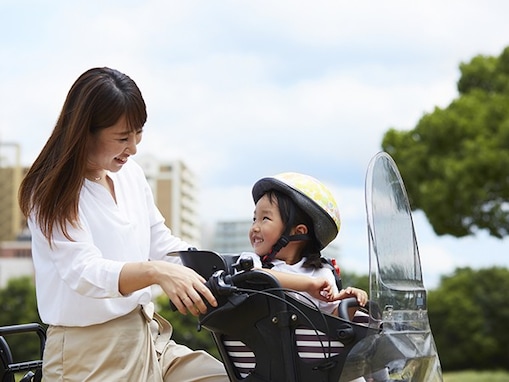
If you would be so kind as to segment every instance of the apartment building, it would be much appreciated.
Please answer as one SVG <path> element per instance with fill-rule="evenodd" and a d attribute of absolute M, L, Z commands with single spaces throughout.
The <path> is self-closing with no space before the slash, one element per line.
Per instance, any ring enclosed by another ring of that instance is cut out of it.
<path fill-rule="evenodd" d="M 242 252 L 251 251 L 251 246 L 248 234 L 249 230 L 252 224 L 252 219 L 247 220 L 229 221 L 221 221 L 216 223 L 212 242 L 210 246 L 215 252 L 222 253 L 228 253 L 237 254 Z"/>
<path fill-rule="evenodd" d="M 138 157 L 135 159 L 143 168 L 153 193 L 156 204 L 164 217 L 167 225 L 171 228 L 173 234 L 181 238 L 196 247 L 200 247 L 201 243 L 200 224 L 198 212 L 198 187 L 196 177 L 189 167 L 182 161 L 178 160 L 162 163 L 153 157 L 147 155 Z"/>
<path fill-rule="evenodd" d="M 12 143 L 4 143 L 0 142 L 0 242 L 5 241 L 16 240 L 17 235 L 22 231 L 24 224 L 23 218 L 17 202 L 17 194 L 22 177 L 25 170 L 20 166 L 20 148 L 18 144 Z"/>
<path fill-rule="evenodd" d="M 220 253 L 225 253 L 238 254 L 242 252 L 247 252 L 252 251 L 252 249 L 248 235 L 252 222 L 252 220 L 247 220 L 227 221 L 220 221 L 215 224 L 213 237 L 207 245 L 206 248 L 213 248 L 214 251 Z M 322 251 L 322 255 L 326 257 L 339 259 L 340 255 L 340 249 L 338 244 L 333 241 Z"/>
<path fill-rule="evenodd" d="M 31 261 L 30 236 L 18 205 L 17 194 L 22 177 L 26 170 L 19 165 L 19 145 L 0 143 L 0 287 L 4 287 L 9 278 L 33 274 L 33 267 Z M 196 247 L 201 246 L 200 223 L 198 216 L 198 202 L 196 178 L 190 169 L 181 161 L 162 163 L 152 157 L 135 158 L 144 169 L 157 205 L 173 233 Z"/>

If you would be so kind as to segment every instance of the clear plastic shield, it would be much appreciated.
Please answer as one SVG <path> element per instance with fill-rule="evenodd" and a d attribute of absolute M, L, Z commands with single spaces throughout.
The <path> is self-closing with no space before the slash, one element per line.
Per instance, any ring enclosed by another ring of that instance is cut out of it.
<path fill-rule="evenodd" d="M 442 382 L 442 374 L 439 359 L 430 327 L 427 312 L 426 291 L 423 284 L 420 260 L 411 212 L 404 184 L 394 161 L 387 153 L 381 152 L 372 159 L 368 167 L 366 178 L 366 203 L 370 257 L 370 299 L 379 308 L 378 315 L 372 309 L 369 325 L 373 328 L 380 328 L 379 334 L 367 337 L 357 344 L 349 356 L 340 381 L 387 381 Z"/>

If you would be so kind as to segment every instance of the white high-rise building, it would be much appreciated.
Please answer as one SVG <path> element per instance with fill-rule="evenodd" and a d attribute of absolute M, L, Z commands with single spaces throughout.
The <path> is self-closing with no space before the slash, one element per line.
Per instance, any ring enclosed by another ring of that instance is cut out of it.
<path fill-rule="evenodd" d="M 252 250 L 248 234 L 253 220 L 238 220 L 236 221 L 223 221 L 217 222 L 210 243 L 207 243 L 207 248 L 212 248 L 215 252 L 222 253 L 228 253 L 237 254 L 243 252 L 248 252 Z M 337 243 L 331 242 L 325 249 L 321 251 L 322 256 L 339 259 L 340 253 L 340 249 Z"/>
<path fill-rule="evenodd" d="M 215 252 L 236 254 L 252 250 L 248 235 L 249 230 L 253 220 L 241 220 L 239 221 L 221 221 L 216 223 L 213 238 L 213 242 L 211 246 Z"/>

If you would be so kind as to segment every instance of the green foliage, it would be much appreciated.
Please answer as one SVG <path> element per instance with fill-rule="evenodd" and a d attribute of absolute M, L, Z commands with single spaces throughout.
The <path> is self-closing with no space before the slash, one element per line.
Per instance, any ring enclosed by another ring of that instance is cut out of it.
<path fill-rule="evenodd" d="M 3 326 L 36 322 L 41 323 L 37 310 L 35 292 L 35 287 L 31 277 L 22 277 L 10 280 L 5 288 L 0 290 L 0 323 Z M 39 342 L 39 337 L 34 333 L 8 335 L 6 338 L 15 361 L 25 361 L 29 360 L 40 359 Z"/>
<path fill-rule="evenodd" d="M 0 322 L 4 325 L 10 325 L 20 323 L 30 322 L 35 319 L 38 320 L 38 316 L 34 311 L 34 307 L 36 307 L 35 290 L 33 283 L 32 278 L 28 277 L 10 279 L 6 288 L 0 290 L 0 303 L 2 307 L 0 314 Z"/>
<path fill-rule="evenodd" d="M 0 325 L 4 326 L 35 322 L 41 323 L 37 310 L 34 284 L 31 277 L 24 277 L 10 280 L 6 288 L 0 290 Z M 204 349 L 220 360 L 220 357 L 211 335 L 207 330 L 197 331 L 198 319 L 191 315 L 185 316 L 171 310 L 166 296 L 161 296 L 156 300 L 159 307 L 158 312 L 171 322 L 174 329 L 173 338 L 177 343 L 184 344 L 193 349 Z M 39 348 L 39 340 L 37 335 L 33 333 L 6 336 L 7 340 L 15 361 L 22 361 L 34 359 L 40 359 Z"/>
<path fill-rule="evenodd" d="M 509 234 L 509 210 L 506 205 L 509 200 L 509 149 L 509 71 L 509 47 L 498 57 L 475 56 L 469 63 L 460 64 L 461 77 L 458 83 L 459 96 L 444 109 L 438 108 L 422 117 L 415 128 L 409 131 L 399 131 L 393 128 L 387 131 L 382 142 L 382 149 L 390 154 L 396 162 L 404 180 L 412 208 L 423 210 L 437 235 L 449 234 L 458 237 L 474 234 L 480 230 L 486 230 L 490 235 L 501 238 Z"/>
<path fill-rule="evenodd" d="M 161 295 L 156 298 L 157 311 L 173 325 L 173 332 L 172 339 L 179 344 L 185 345 L 194 350 L 202 349 L 206 351 L 218 359 L 221 359 L 211 333 L 205 329 L 198 331 L 198 319 L 190 314 L 184 315 L 177 311 L 173 311 L 170 307 L 169 301 L 166 295 Z"/>
<path fill-rule="evenodd" d="M 474 270 L 467 268 L 457 269 L 452 275 L 443 277 L 438 288 L 428 293 L 428 309 L 430 321 L 443 369 L 445 370 L 444 382 L 465 381 L 509 381 L 507 373 L 501 372 L 472 372 L 450 373 L 450 371 L 471 369 L 486 370 L 509 369 L 509 332 L 506 327 L 509 320 L 509 296 L 506 291 L 509 290 L 509 269 L 493 267 L 488 269 Z M 204 349 L 220 359 L 210 334 L 205 330 L 200 332 L 196 331 L 198 320 L 190 315 L 184 316 L 177 312 L 171 311 L 166 296 L 160 296 L 157 300 L 159 306 L 158 311 L 170 321 L 174 327 L 174 340 L 195 349 Z M 354 286 L 368 290 L 369 280 L 368 275 L 359 275 L 342 272 L 343 286 Z"/>
<path fill-rule="evenodd" d="M 509 270 L 497 267 L 475 270 L 468 268 L 457 269 L 453 275 L 442 278 L 441 284 L 437 289 L 430 292 L 428 298 L 428 307 L 430 322 L 442 365 L 444 370 L 482 369 L 489 370 L 504 369 L 509 370 L 509 333 L 507 326 L 509 319 Z"/>
<path fill-rule="evenodd" d="M 355 287 L 361 289 L 365 291 L 369 294 L 369 276 L 367 275 L 358 275 L 354 273 L 342 272 L 341 275 L 342 280 L 343 288 L 345 288 L 349 286 Z"/>
<path fill-rule="evenodd" d="M 458 372 L 444 373 L 443 378 L 444 382 L 509 382 L 509 373 L 501 371 L 495 371 L 491 372 L 487 371 L 483 372 L 469 371 Z"/>
<path fill-rule="evenodd" d="M 221 361 L 220 356 L 212 336 L 205 328 L 198 332 L 198 319 L 190 314 L 186 315 L 182 315 L 177 311 L 172 311 L 169 304 L 168 299 L 165 295 L 161 295 L 156 298 L 157 311 L 171 323 L 173 327 L 173 338 L 177 343 L 185 345 L 194 350 L 201 349 L 206 351 Z M 351 273 L 342 273 L 342 277 L 343 287 L 350 286 L 354 286 L 369 291 L 369 278 L 366 274 L 361 276 Z"/>

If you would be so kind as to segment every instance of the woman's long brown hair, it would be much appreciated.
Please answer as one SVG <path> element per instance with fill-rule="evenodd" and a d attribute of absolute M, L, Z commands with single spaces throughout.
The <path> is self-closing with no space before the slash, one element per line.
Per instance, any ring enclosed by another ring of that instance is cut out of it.
<path fill-rule="evenodd" d="M 78 209 L 80 191 L 84 181 L 87 163 L 89 141 L 91 136 L 100 130 L 114 125 L 124 115 L 131 130 L 138 131 L 144 126 L 147 117 L 146 106 L 140 91 L 135 82 L 126 75 L 116 70 L 108 68 L 93 68 L 82 74 L 70 89 L 57 122 L 51 135 L 37 158 L 22 181 L 19 191 L 19 204 L 25 218 L 34 213 L 35 220 L 51 245 L 54 229 L 59 229 L 67 239 L 72 240 L 67 229 L 68 224 L 74 227 L 79 226 Z"/>

